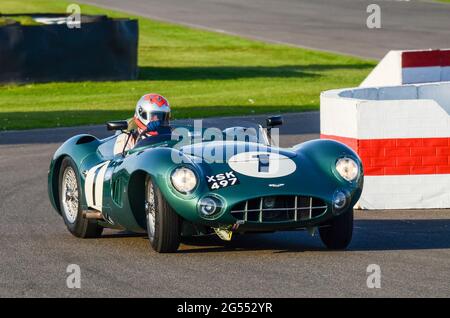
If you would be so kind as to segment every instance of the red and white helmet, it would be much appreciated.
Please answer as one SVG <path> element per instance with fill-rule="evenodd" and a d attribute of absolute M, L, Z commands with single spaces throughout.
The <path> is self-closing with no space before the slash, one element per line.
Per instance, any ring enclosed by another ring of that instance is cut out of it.
<path fill-rule="evenodd" d="M 166 98 L 158 94 L 147 94 L 141 97 L 137 103 L 135 113 L 134 120 L 137 125 L 141 130 L 145 130 L 149 122 L 159 120 L 161 126 L 169 126 L 170 114 L 170 106 Z"/>

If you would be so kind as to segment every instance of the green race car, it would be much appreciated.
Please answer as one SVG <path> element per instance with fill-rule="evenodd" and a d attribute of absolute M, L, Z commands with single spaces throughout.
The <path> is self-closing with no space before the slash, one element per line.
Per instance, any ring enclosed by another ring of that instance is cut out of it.
<path fill-rule="evenodd" d="M 104 227 L 147 233 L 152 247 L 159 252 L 173 252 L 177 250 L 183 237 L 215 233 L 223 240 L 231 240 L 233 233 L 268 232 L 287 230 L 308 230 L 313 233 L 317 228 L 324 244 L 330 249 L 342 249 L 347 247 L 351 240 L 353 229 L 353 208 L 360 197 L 363 185 L 363 171 L 361 161 L 355 152 L 343 144 L 335 141 L 322 139 L 310 141 L 285 149 L 271 145 L 272 127 L 282 124 L 281 116 L 267 118 L 266 128 L 259 126 L 251 132 L 249 127 L 232 127 L 212 134 L 189 126 L 172 128 L 170 133 L 138 140 L 133 148 L 116 150 L 117 137 L 131 136 L 126 121 L 107 122 L 108 129 L 116 131 L 116 135 L 100 140 L 91 135 L 78 135 L 67 140 L 55 153 L 51 162 L 48 177 L 48 190 L 51 203 L 63 219 L 70 232 L 77 237 L 99 237 Z M 235 137 L 243 133 L 245 138 Z"/>

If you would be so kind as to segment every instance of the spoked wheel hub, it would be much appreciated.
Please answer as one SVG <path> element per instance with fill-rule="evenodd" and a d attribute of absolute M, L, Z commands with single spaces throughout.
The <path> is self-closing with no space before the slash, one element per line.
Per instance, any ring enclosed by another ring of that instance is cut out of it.
<path fill-rule="evenodd" d="M 62 180 L 62 189 L 63 193 L 62 197 L 63 209 L 65 215 L 67 219 L 70 223 L 75 223 L 78 213 L 78 206 L 79 202 L 78 197 L 78 187 L 75 172 L 71 167 L 67 167 L 64 172 Z"/>
<path fill-rule="evenodd" d="M 147 219 L 147 228 L 148 234 L 150 239 L 154 238 L 155 232 L 156 207 L 155 200 L 153 185 L 152 185 L 150 181 L 149 183 L 146 188 L 147 188 L 146 195 L 145 207 Z"/>

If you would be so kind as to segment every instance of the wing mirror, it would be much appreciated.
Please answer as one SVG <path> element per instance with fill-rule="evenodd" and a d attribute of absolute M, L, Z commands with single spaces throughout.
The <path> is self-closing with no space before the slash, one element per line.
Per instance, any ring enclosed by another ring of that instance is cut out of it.
<path fill-rule="evenodd" d="M 268 139 L 270 145 L 272 142 L 271 129 L 276 126 L 279 126 L 283 124 L 283 120 L 282 116 L 278 115 L 275 116 L 267 117 L 266 122 L 267 135 Z"/>
<path fill-rule="evenodd" d="M 122 120 L 120 121 L 110 121 L 106 123 L 107 129 L 107 130 L 112 131 L 116 131 L 121 130 L 121 131 L 129 129 L 128 128 L 128 123 L 126 120 Z"/>
<path fill-rule="evenodd" d="M 267 118 L 266 121 L 266 125 L 269 129 L 273 127 L 278 126 L 283 124 L 283 120 L 282 116 L 278 115 L 276 116 L 272 116 Z"/>

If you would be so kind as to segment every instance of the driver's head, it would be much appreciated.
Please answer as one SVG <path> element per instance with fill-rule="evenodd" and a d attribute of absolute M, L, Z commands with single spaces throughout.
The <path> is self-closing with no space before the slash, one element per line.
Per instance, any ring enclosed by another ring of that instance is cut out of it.
<path fill-rule="evenodd" d="M 170 114 L 170 107 L 167 99 L 162 96 L 158 94 L 147 94 L 142 96 L 137 103 L 135 113 L 134 120 L 140 131 L 145 130 L 150 127 L 149 132 L 153 131 L 152 127 L 165 126 L 169 126 Z"/>

